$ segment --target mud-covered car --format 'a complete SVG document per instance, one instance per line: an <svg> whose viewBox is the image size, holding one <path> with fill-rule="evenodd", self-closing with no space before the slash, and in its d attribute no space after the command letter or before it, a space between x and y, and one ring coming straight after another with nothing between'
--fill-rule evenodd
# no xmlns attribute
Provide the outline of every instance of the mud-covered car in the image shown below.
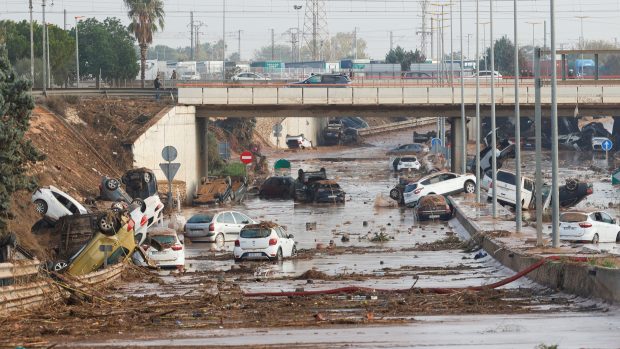
<svg viewBox="0 0 620 349"><path fill-rule="evenodd" d="M295 191L295 182L293 178L289 176L274 176L269 178L260 186L259 193L259 197L264 198L293 198Z"/></svg>
<svg viewBox="0 0 620 349"><path fill-rule="evenodd" d="M415 214L420 221L440 219L441 220L447 220L451 219L453 215L454 207L446 197L442 195L426 195L419 200L415 210Z"/></svg>
<svg viewBox="0 0 620 349"><path fill-rule="evenodd" d="M575 206L585 199L590 195L593 194L593 183L583 182L573 178L567 179L566 184L559 187L559 202L560 206L566 208Z"/></svg>
<svg viewBox="0 0 620 349"><path fill-rule="evenodd" d="M329 203L344 203L346 194L341 188L337 182L333 180L320 180L312 183L308 186L308 190L306 196L306 202Z"/></svg>
<svg viewBox="0 0 620 349"><path fill-rule="evenodd" d="M390 190L389 194L390 198L396 201L401 205L404 205L404 192L405 188L408 184L413 183L417 181L417 179L404 177L400 177L399 182L395 187Z"/></svg>
<svg viewBox="0 0 620 349"><path fill-rule="evenodd" d="M302 169L298 169L298 176L295 182L295 186L294 199L300 201L307 201L311 202L312 192L309 187L313 182L321 180L327 180L327 176L325 168L322 168L318 171L305 171Z"/></svg>
<svg viewBox="0 0 620 349"><path fill-rule="evenodd" d="M193 201L193 206L201 206L219 204L230 202L241 202L244 198L247 191L247 177L229 177L212 179L208 180L204 177L202 180L196 191Z"/></svg>

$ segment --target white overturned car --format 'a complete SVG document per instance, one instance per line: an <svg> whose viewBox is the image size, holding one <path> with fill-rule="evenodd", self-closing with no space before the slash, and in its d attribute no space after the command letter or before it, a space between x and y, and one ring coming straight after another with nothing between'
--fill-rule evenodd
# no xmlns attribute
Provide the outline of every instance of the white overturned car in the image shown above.
<svg viewBox="0 0 620 349"><path fill-rule="evenodd" d="M408 184L405 188L403 196L405 205L409 207L415 206L421 197L432 194L445 195L453 194L462 192L469 193L475 193L476 181L475 175L471 174L462 175L449 172L440 172L422 178L416 182Z"/></svg>
<svg viewBox="0 0 620 349"><path fill-rule="evenodd" d="M63 216L77 214L87 214L88 212L86 208L66 193L51 185L50 186L38 188L33 194L30 201L34 204L35 210L49 220L56 221Z"/></svg>
<svg viewBox="0 0 620 349"><path fill-rule="evenodd" d="M297 149L302 148L300 149L312 148L312 144L310 140L306 139L303 134L299 134L301 135L287 135L286 138L286 142L287 146L291 149Z"/></svg>
<svg viewBox="0 0 620 349"><path fill-rule="evenodd" d="M620 228L615 219L605 212L599 211L589 213L585 212L566 212L561 214L560 219L560 239L566 241L589 242L595 244L601 242L620 242Z"/></svg>

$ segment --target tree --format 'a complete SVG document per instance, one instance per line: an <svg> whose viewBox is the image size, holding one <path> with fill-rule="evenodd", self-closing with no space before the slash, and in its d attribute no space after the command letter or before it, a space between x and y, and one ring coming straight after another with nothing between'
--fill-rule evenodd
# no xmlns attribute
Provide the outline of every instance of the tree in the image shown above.
<svg viewBox="0 0 620 349"><path fill-rule="evenodd" d="M12 217L10 206L11 197L14 192L25 189L32 191L37 187L34 178L26 175L26 166L44 158L24 136L29 127L31 112L34 107L34 101L29 92L31 85L31 81L18 77L10 64L5 49L0 46L0 233L6 232L8 219Z"/></svg>
<svg viewBox="0 0 620 349"><path fill-rule="evenodd" d="M514 68L514 45L507 36L504 36L494 42L494 56L495 70L503 75L514 76L515 71ZM527 57L524 50L520 48L519 53L519 61L520 71L524 71L527 70ZM478 67L483 67L486 65L490 70L490 48L488 48L485 57L479 63Z"/></svg>
<svg viewBox="0 0 620 349"><path fill-rule="evenodd" d="M134 41L126 27L122 25L119 19L115 18L107 18L101 22L94 18L89 18L79 23L78 31L80 46L80 75L94 77L99 85L99 77L110 82L117 82L122 79L134 79L139 70L137 62L137 57L134 45ZM75 35L75 29L72 29L70 34Z"/></svg>
<svg viewBox="0 0 620 349"><path fill-rule="evenodd" d="M274 53L273 58L276 60L288 62L292 61L291 51L291 47L288 45L276 44L273 51ZM272 60L272 45L267 45L255 50L254 55L254 61L267 61Z"/></svg>
<svg viewBox="0 0 620 349"><path fill-rule="evenodd" d="M128 16L132 22L129 25L129 30L133 33L139 44L141 61L141 84L144 89L145 83L145 71L147 50L153 39L153 34L159 30L163 30L164 26L164 16L165 16L163 0L123 0L128 10Z"/></svg>
<svg viewBox="0 0 620 349"><path fill-rule="evenodd" d="M426 57L418 50L414 51L405 51L402 47L398 46L394 49L391 49L386 55L385 63L397 64L401 64L401 70L405 71L409 71L412 63L423 63L426 61Z"/></svg>

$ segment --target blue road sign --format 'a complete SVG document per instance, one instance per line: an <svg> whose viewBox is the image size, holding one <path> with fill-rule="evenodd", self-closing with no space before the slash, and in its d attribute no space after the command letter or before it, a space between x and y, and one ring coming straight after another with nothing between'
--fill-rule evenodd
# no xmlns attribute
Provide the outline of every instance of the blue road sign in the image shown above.
<svg viewBox="0 0 620 349"><path fill-rule="evenodd" d="M612 141L608 140L606 140L602 142L601 146L603 151L610 151L612 149L613 145Z"/></svg>
<svg viewBox="0 0 620 349"><path fill-rule="evenodd" d="M441 146L442 144L441 139L439 138L432 138L431 142L431 146Z"/></svg>

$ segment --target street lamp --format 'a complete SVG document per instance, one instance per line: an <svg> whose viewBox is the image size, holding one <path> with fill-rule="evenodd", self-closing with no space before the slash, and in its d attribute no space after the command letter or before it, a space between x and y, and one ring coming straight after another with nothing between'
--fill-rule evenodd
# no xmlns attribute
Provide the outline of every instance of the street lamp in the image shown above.
<svg viewBox="0 0 620 349"><path fill-rule="evenodd" d="M488 71L488 67L487 60L488 60L486 48L486 25L490 24L490 22L480 22L479 24L483 25L483 48L484 52L483 54L485 67L485 71Z"/></svg>
<svg viewBox="0 0 620 349"><path fill-rule="evenodd" d="M302 9L302 5L294 5L293 7L297 14L297 46L296 50L297 50L296 60L298 63L301 59L300 55L301 45L300 24L300 10Z"/></svg>
<svg viewBox="0 0 620 349"><path fill-rule="evenodd" d="M76 22L75 30L76 50L76 87L79 88L80 81L79 62L79 55L78 34L78 26L79 20L84 17L82 16L75 16L75 24Z"/></svg>
<svg viewBox="0 0 620 349"><path fill-rule="evenodd" d="M491 121L492 143L491 147L492 177L492 183L497 183L497 158L495 155L497 147L496 140L496 120L495 85L495 78L494 71L495 73L494 54L493 29L493 0L490 0L489 4L490 20L490 62L491 66L490 70L491 82ZM493 190L492 199L492 217L497 219L497 190Z"/></svg>
<svg viewBox="0 0 620 349"><path fill-rule="evenodd" d="M552 244L553 248L559 247L559 186L558 169L559 165L558 160L558 131L557 108L557 79L556 58L557 53L556 49L555 16L555 0L550 0L551 52L552 67L551 88L551 122L552 164L552 189L551 193L552 203Z"/></svg>
<svg viewBox="0 0 620 349"><path fill-rule="evenodd" d="M520 71L519 70L519 60L518 56L519 51L518 40L518 11L517 0L513 0L514 8L514 82L515 104L515 183L521 183L521 152L520 127L519 82ZM516 232L520 234L522 227L522 211L521 190L516 190Z"/></svg>
<svg viewBox="0 0 620 349"><path fill-rule="evenodd" d="M479 0L476 0L476 54L475 61L477 73L476 74L476 154L475 152L476 160L476 168L475 172L476 176L476 202L479 203L481 202L480 188L480 179L481 175L480 170L480 146L481 148L480 139L481 130L480 105L480 85L479 72L480 70L478 66L480 58L479 45L479 25L480 27L479 18Z"/></svg>

